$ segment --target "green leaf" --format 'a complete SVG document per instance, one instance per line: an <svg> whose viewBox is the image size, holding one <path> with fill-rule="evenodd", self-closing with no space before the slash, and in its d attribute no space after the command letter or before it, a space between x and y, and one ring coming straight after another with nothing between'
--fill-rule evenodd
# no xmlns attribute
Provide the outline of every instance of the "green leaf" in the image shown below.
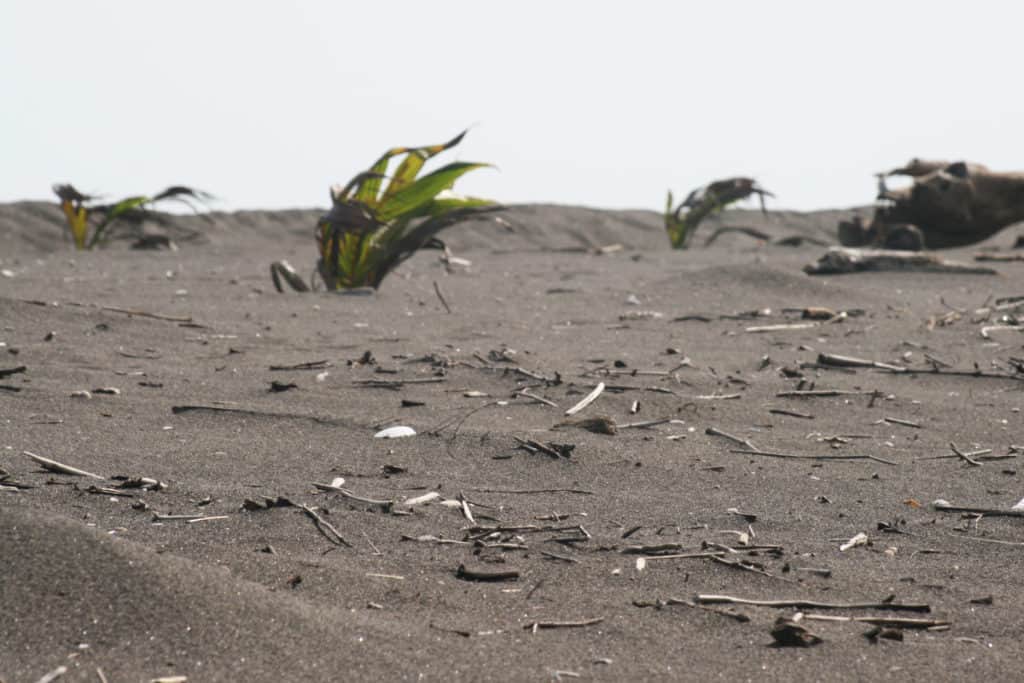
<svg viewBox="0 0 1024 683"><path fill-rule="evenodd" d="M451 195L447 196L440 196L421 208L417 213L418 216L431 217L438 217L455 210L476 208L495 207L496 203L494 201L482 198L472 197L464 197L456 195Z"/></svg>
<svg viewBox="0 0 1024 683"><path fill-rule="evenodd" d="M465 162L455 162L435 171L402 188L386 200L382 201L377 208L377 219L385 223L405 215L413 214L432 201L442 191L450 188L459 177L473 170L490 166L489 164Z"/></svg>
<svg viewBox="0 0 1024 683"><path fill-rule="evenodd" d="M373 208L378 202L378 196L382 182L386 176L386 172L389 161L392 157L404 152L407 148L393 148L385 153L364 175L366 176L355 194L355 200Z"/></svg>
<svg viewBox="0 0 1024 683"><path fill-rule="evenodd" d="M442 144L411 149L405 159L401 162L383 195L382 200L386 200L414 181L427 160L438 154L459 144L467 132L463 130L460 134L447 142Z"/></svg>

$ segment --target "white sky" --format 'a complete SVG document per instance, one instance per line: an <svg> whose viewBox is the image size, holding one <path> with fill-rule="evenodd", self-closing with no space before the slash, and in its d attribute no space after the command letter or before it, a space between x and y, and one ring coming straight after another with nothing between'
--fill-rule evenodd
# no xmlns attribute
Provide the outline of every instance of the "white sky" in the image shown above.
<svg viewBox="0 0 1024 683"><path fill-rule="evenodd" d="M0 201L50 198L50 184L70 180L81 190L118 196L155 192L170 184L193 184L222 198L218 209L326 206L328 186L366 168L387 146L441 143L466 126L473 128L461 146L436 160L490 161L500 168L467 175L456 190L508 202L549 202L661 210L669 187L678 195L715 178L748 173L779 196L774 206L807 209L863 204L874 198L873 172L901 164L912 156L971 159L998 169L1024 169L1023 4L1007 1L781 1L679 2L579 0L414 0L309 2L5 0L0 5Z"/></svg>

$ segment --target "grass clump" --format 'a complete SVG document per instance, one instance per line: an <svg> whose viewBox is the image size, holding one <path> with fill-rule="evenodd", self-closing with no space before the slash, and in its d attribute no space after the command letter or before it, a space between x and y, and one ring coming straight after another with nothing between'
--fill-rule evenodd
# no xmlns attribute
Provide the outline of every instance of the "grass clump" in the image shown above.
<svg viewBox="0 0 1024 683"><path fill-rule="evenodd" d="M718 212L737 202L756 194L760 199L762 211L765 211L764 200L765 196L775 196L766 190L760 187L754 179L743 177L736 177L715 181L692 191L677 207L673 208L673 194L669 190L665 212L665 225L672 247L678 249L687 248L699 224L710 215Z"/></svg>
<svg viewBox="0 0 1024 683"><path fill-rule="evenodd" d="M113 203L97 203L99 196L82 194L72 184L55 184L52 189L59 199L73 240L76 248L82 250L91 249L105 242L112 234L111 229L120 222L139 224L144 220L155 216L155 204L171 200L184 203L195 211L196 207L188 199L206 202L213 196L199 190L183 186L172 186L153 196L132 196Z"/></svg>
<svg viewBox="0 0 1024 683"><path fill-rule="evenodd" d="M358 174L345 185L331 188L332 209L318 221L316 236L320 257L316 267L327 288L333 290L367 287L377 288L388 273L422 247L443 229L481 213L498 207L490 200L458 196L451 192L454 182L467 173L490 165L481 163L453 162L425 175L419 175L425 163L434 156L459 144L465 135L465 131L446 143L420 147L399 147L388 150L366 171ZM388 167L395 157L402 157L393 173L388 176Z"/></svg>

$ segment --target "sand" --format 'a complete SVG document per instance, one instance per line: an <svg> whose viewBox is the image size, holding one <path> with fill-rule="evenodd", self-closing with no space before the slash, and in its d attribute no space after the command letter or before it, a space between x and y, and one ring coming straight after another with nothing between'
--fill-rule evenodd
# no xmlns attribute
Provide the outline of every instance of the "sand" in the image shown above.
<svg viewBox="0 0 1024 683"><path fill-rule="evenodd" d="M121 239L107 249L77 254L61 236L60 212L52 205L18 202L0 208L0 371L25 368L0 380L0 636L0 681L34 681L63 666L66 681L141 681L180 675L191 681L667 679L788 680L1008 680L1022 677L1022 519L935 510L932 500L1008 511L1024 494L1017 458L1021 434L1023 336L1015 330L980 331L1014 310L976 312L996 299L1024 295L1024 263L988 263L998 275L871 273L812 278L801 271L833 243L841 211L810 213L731 211L702 226L693 250L670 251L657 213L516 205L494 220L456 226L441 236L471 267L446 270L437 250L422 251L388 278L376 295L278 294L269 283L268 263L286 257L305 274L313 268L315 210L214 214L212 223L180 217L162 228L178 242L178 251L138 251ZM949 627L900 630L903 641L865 638L866 623L804 620L825 642L809 648L773 647L772 624L796 613L932 619ZM922 604L929 613L717 605L729 615L682 603L710 593L747 599ZM600 384L606 391L574 418L606 417L620 426L615 436L565 425L564 412ZM917 370L963 371L916 374L817 365L820 353L852 356ZM754 227L778 238L801 236L795 248L732 233L701 247L718 225ZM980 246L947 254L968 263L979 249L1009 250L1019 231L1011 228ZM102 479L46 472L24 450L94 473ZM788 459L734 452L746 448L708 430L725 432L761 451L830 459ZM574 446L568 458L522 449L520 440ZM162 490L119 489L119 476L166 483ZM806 306L847 313L831 321L805 321ZM951 442L964 452L992 449L976 466L952 455ZM373 434L396 424L419 434L389 441ZM348 546L317 526L302 505L334 526ZM798 389L854 392L812 397L778 396ZM465 572L499 573L510 580L474 581ZM843 542L863 532L869 542L841 551ZM439 498L413 507L402 502L432 492ZM317 489L341 477L346 494ZM637 558L719 552L720 557ZM622 424L671 419L646 429ZM270 369L315 362L314 369Z"/></svg>

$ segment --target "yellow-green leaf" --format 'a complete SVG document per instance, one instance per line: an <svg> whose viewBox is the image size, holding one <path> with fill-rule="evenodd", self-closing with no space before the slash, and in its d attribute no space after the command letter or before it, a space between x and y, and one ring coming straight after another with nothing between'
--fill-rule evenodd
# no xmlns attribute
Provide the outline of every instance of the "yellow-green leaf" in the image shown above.
<svg viewBox="0 0 1024 683"><path fill-rule="evenodd" d="M376 214L378 219L385 223L405 215L413 214L433 200L442 191L450 188L459 177L473 170L489 166L489 164L464 162L455 162L435 171L402 188L390 197L379 204Z"/></svg>

